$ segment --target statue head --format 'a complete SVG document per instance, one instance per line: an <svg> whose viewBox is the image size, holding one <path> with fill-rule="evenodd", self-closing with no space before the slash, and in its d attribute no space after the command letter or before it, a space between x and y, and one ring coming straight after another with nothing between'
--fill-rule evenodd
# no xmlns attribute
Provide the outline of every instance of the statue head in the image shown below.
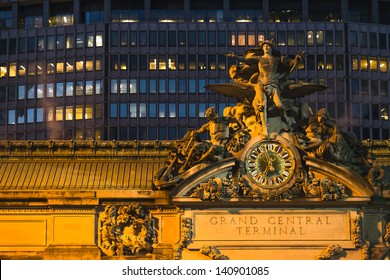
<svg viewBox="0 0 390 280"><path fill-rule="evenodd" d="M208 109L207 107L205 114L206 118L210 120L214 118L218 117L218 113L214 107L209 107Z"/></svg>
<svg viewBox="0 0 390 280"><path fill-rule="evenodd" d="M327 109L326 108L322 108L317 111L317 120L319 123L323 123L324 124L328 123L329 119L330 121L331 119L330 115Z"/></svg>
<svg viewBox="0 0 390 280"><path fill-rule="evenodd" d="M273 49L274 51L274 41L272 38L271 40L259 41L258 44L261 49L265 52L272 52Z"/></svg>

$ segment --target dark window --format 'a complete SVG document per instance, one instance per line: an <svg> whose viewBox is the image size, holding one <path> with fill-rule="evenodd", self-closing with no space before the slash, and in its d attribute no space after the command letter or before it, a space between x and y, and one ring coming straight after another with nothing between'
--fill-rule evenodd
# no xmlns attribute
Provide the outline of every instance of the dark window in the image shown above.
<svg viewBox="0 0 390 280"><path fill-rule="evenodd" d="M118 45L118 32L116 31L111 31L110 42L110 46L113 47L117 47Z"/></svg>
<svg viewBox="0 0 390 280"><path fill-rule="evenodd" d="M149 46L153 47L157 46L157 32L155 31L150 31L149 34Z"/></svg>

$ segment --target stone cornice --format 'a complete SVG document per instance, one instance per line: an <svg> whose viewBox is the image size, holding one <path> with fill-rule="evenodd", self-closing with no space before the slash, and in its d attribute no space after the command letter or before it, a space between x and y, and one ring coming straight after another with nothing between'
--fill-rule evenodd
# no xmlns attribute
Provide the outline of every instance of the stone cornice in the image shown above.
<svg viewBox="0 0 390 280"><path fill-rule="evenodd" d="M175 143L174 141L135 141L101 141L87 140L83 141L65 140L41 140L31 141L0 141L0 157L57 157L72 157L76 156L81 157L137 157L166 157L168 152Z"/></svg>

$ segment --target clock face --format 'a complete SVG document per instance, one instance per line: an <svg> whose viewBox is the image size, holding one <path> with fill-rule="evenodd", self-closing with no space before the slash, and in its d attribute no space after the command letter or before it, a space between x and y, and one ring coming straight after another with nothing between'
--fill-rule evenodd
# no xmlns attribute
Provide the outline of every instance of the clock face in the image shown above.
<svg viewBox="0 0 390 280"><path fill-rule="evenodd" d="M256 143L248 152L245 161L245 165L249 178L257 184L264 188L271 189L275 189L284 186L294 175L296 163L292 150L282 143L276 140L263 140Z"/></svg>

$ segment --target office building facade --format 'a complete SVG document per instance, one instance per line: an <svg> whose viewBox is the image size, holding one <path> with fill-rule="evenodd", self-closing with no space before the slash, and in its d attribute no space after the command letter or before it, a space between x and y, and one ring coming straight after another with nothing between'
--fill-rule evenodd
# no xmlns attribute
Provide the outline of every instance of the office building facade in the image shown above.
<svg viewBox="0 0 390 280"><path fill-rule="evenodd" d="M199 127L204 121L206 107L215 106L220 111L237 101L206 90L205 85L230 82L227 68L236 61L228 59L224 54L230 50L242 55L246 49L256 47L259 40L274 39L277 47L283 54L292 55L301 50L306 50L306 61L301 63L290 77L296 81L313 82L326 85L328 90L309 95L302 100L307 101L314 112L323 107L327 108L342 130L355 132L359 139L390 139L389 103L390 41L390 1L379 0L363 1L342 0L322 1L298 0L290 1L270 0L216 0L212 1L176 0L161 1L153 0L119 1L52 1L48 0L26 1L1 0L0 6L0 140L90 139L97 140L158 140L177 139L183 136L187 128Z"/></svg>

